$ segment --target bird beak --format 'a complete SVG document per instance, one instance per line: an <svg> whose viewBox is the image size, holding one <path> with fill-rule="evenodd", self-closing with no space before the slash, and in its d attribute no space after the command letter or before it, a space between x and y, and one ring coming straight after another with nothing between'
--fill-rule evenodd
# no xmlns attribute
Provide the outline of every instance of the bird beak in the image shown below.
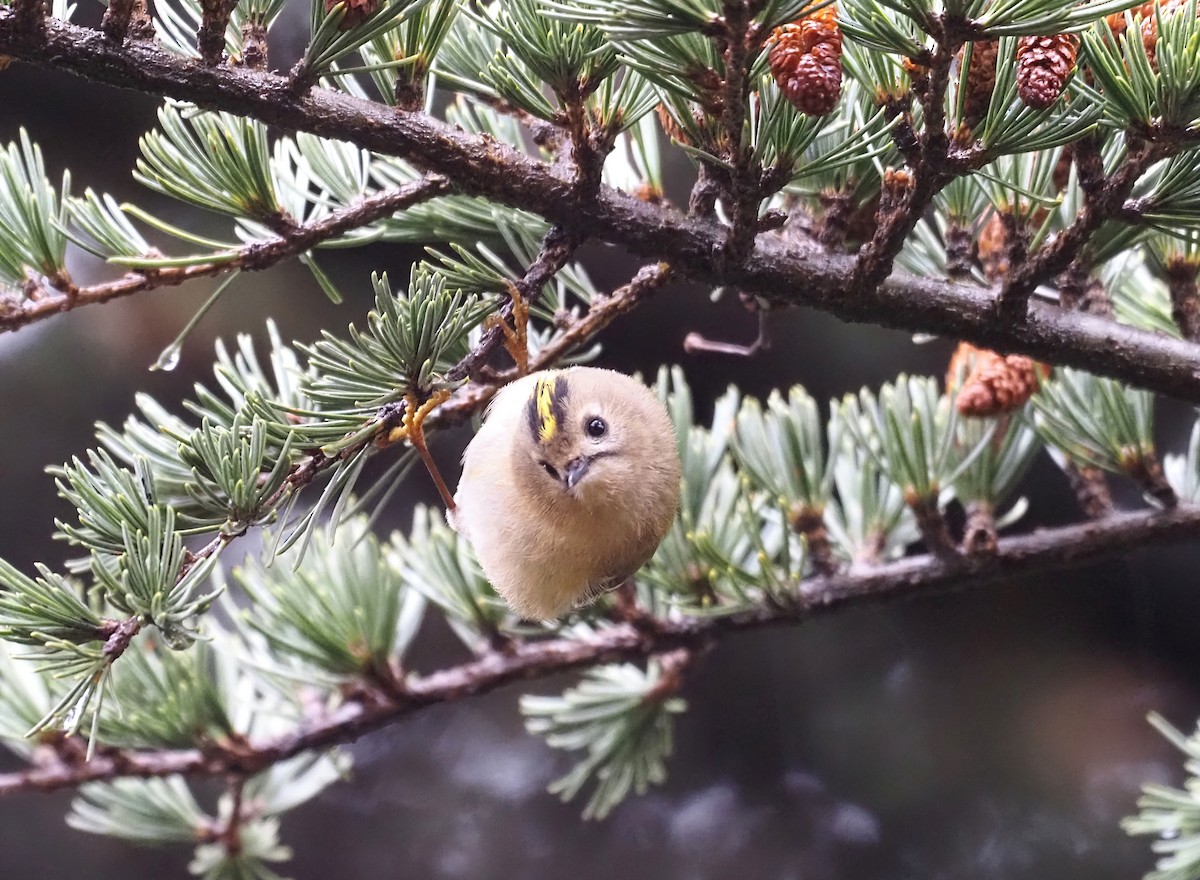
<svg viewBox="0 0 1200 880"><path fill-rule="evenodd" d="M565 470L564 480L568 489L572 489L583 477L589 469L591 462L589 457L583 456L575 459L569 462Z"/></svg>

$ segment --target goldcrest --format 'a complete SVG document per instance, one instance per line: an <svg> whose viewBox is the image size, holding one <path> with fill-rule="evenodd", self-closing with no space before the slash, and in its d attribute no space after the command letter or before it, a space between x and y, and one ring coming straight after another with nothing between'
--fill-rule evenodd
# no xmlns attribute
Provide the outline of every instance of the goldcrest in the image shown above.
<svg viewBox="0 0 1200 880"><path fill-rule="evenodd" d="M665 408L650 389L629 376L607 369L575 367L529 374L502 389L488 408L484 423L464 453L462 474L448 521L471 542L486 577L516 613L527 619L553 619L617 586L648 561L670 527L679 505L681 471L674 430Z"/></svg>

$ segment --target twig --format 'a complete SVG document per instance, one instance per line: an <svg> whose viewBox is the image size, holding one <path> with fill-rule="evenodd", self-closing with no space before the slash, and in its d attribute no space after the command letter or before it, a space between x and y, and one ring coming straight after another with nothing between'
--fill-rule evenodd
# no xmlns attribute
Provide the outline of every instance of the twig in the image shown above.
<svg viewBox="0 0 1200 880"><path fill-rule="evenodd" d="M722 7L723 32L721 37L725 42L723 54L724 77L721 92L721 131L725 142L727 159L731 170L724 181L731 221L725 244L725 258L739 262L749 253L757 232L757 213L762 194L751 152L743 141L749 83L746 67L749 54L752 16L747 0L724 0Z"/></svg>
<svg viewBox="0 0 1200 880"><path fill-rule="evenodd" d="M1166 267L1167 284L1172 306L1172 317L1184 337L1193 342L1200 341L1200 292L1197 285L1197 274L1198 266L1194 260L1182 258L1169 260Z"/></svg>
<svg viewBox="0 0 1200 880"><path fill-rule="evenodd" d="M522 297L527 305L536 304L542 295L543 289L563 267L582 243L582 237L561 227L552 227L544 238L538 255L515 286L518 295ZM505 336L500 326L494 326L484 332L475 348L445 375L453 383L469 376L476 377ZM514 300L510 298L497 314L501 321L509 321L513 314Z"/></svg>
<svg viewBox="0 0 1200 880"><path fill-rule="evenodd" d="M12 7L16 27L26 35L31 35L36 38L41 37L48 14L48 0L13 0Z"/></svg>
<svg viewBox="0 0 1200 880"><path fill-rule="evenodd" d="M104 14L101 27L104 33L109 40L118 45L123 42L128 31L134 5L134 0L109 0L108 6Z"/></svg>
<svg viewBox="0 0 1200 880"><path fill-rule="evenodd" d="M967 286L896 274L865 297L846 297L854 262L850 257L820 254L761 235L744 261L730 262L722 258L726 228L601 186L594 199L582 204L571 198L572 183L539 161L495 141L467 134L421 113L401 113L333 90L315 89L296 95L283 76L226 67L208 68L144 42L129 42L120 53L111 50L102 34L59 21L47 20L44 39L34 39L18 31L12 11L0 6L0 54L105 82L255 117L274 126L344 140L382 154L402 156L417 166L447 176L463 192L534 211L554 223L624 247L651 260L666 260L704 282L734 286L778 305L807 305L850 321L869 322L910 332L935 333L993 349L1075 367L1186 400L1200 403L1200 347L1032 300L1025 322L996 322L994 293Z"/></svg>
<svg viewBox="0 0 1200 880"><path fill-rule="evenodd" d="M1153 544L1194 539L1200 527L1200 508L1188 506L1169 511L1119 514L1099 521L1046 530L999 540L996 554L945 561L929 555L908 558L869 569L806 579L790 602L768 605L724 617L687 617L658 621L654 628L616 624L585 638L557 638L540 641L513 641L505 652L491 651L475 660L410 679L401 696L373 690L371 699L348 702L324 716L313 718L282 735L244 744L180 750L100 750L92 760L79 765L53 760L23 771L0 775L0 796L26 792L50 792L100 780L129 777L250 775L303 752L344 744L435 705L459 701L517 682L542 678L601 663L622 662L666 654L681 648L702 648L727 635L771 626L794 625L852 606L943 594L954 589L974 589L996 580L1110 559Z"/></svg>
<svg viewBox="0 0 1200 880"><path fill-rule="evenodd" d="M286 237L252 243L240 248L216 254L211 261L186 266L154 268L130 273L119 279L94 285L76 288L72 294L54 295L24 302L10 309L0 311L0 332L12 330L82 306L102 303L143 291L181 284L192 279L223 274L236 270L254 271L267 268L289 257L301 254L324 242L450 191L451 186L447 178L431 175L398 188L378 193L311 223L295 227Z"/></svg>
<svg viewBox="0 0 1200 880"><path fill-rule="evenodd" d="M239 0L199 0L202 16L197 32L197 47L204 64L211 66L220 65L225 49L225 33L233 10Z"/></svg>
<svg viewBox="0 0 1200 880"><path fill-rule="evenodd" d="M763 309L757 309L758 329L755 339L748 345L710 340L696 332L689 332L683 342L683 349L690 354L704 352L749 358L755 356L762 351L769 350L772 345L768 330L767 311Z"/></svg>
<svg viewBox="0 0 1200 880"><path fill-rule="evenodd" d="M1088 466L1080 466L1068 459L1062 467L1082 511L1091 520L1101 520L1114 515L1115 509L1110 489L1103 470Z"/></svg>
<svg viewBox="0 0 1200 880"><path fill-rule="evenodd" d="M1119 169L1100 186L1084 189L1084 203L1071 225L1020 265L1014 266L997 297L997 309L1004 322L1020 322L1026 318L1030 297L1038 285L1051 279L1067 269L1099 226L1120 211L1140 176L1155 162L1169 154L1171 148L1162 142L1140 142L1133 145ZM1080 162L1081 180L1087 164Z"/></svg>
<svg viewBox="0 0 1200 880"><path fill-rule="evenodd" d="M572 320L567 326L565 332L538 351L528 364L531 370L545 369L587 342L617 318L634 310L642 301L665 285L673 276L673 269L666 263L656 263L642 267L627 284L605 297L598 297L584 317ZM485 404L502 386L516 377L515 372L497 375L493 381L468 384L431 415L431 424L455 424L465 419Z"/></svg>
<svg viewBox="0 0 1200 880"><path fill-rule="evenodd" d="M895 257L931 200L951 179L957 169L948 162L949 139L945 131L945 95L949 81L949 70L964 38L943 22L942 33L937 35L937 46L928 66L928 74L920 80L920 97L923 113L922 131L917 145L915 165L911 174L891 172L885 176L883 197L895 199L889 204L881 202L878 214L879 221L872 239L861 249L850 284L850 296L860 297L870 293L891 273ZM903 180L903 188L890 194L887 189Z"/></svg>

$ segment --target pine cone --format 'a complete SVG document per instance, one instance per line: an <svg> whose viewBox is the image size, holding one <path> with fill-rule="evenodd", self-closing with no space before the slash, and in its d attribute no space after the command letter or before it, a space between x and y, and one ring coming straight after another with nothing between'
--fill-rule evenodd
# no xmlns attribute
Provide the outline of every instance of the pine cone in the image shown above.
<svg viewBox="0 0 1200 880"><path fill-rule="evenodd" d="M1109 14L1105 19L1114 36L1119 37L1126 32L1126 26L1125 11ZM1132 18L1136 21L1153 17L1153 11L1157 0L1148 0L1139 6L1134 7L1128 10Z"/></svg>
<svg viewBox="0 0 1200 880"><path fill-rule="evenodd" d="M1052 173L1052 183L1056 191L1063 191L1069 182L1074 150L1072 144L1066 144L1062 150Z"/></svg>
<svg viewBox="0 0 1200 880"><path fill-rule="evenodd" d="M344 3L345 13L339 25L339 30L345 31L360 25L380 7L380 0L325 0L325 7L327 14L340 2Z"/></svg>
<svg viewBox="0 0 1200 880"><path fill-rule="evenodd" d="M1041 381L1049 376L1049 367L1022 355L1001 355L990 350L978 348L966 342L960 342L951 360L946 381L947 391L953 395L957 389L955 404L959 414L970 417L995 417L1012 413L1021 408L1039 388ZM965 376L960 388L957 384L961 376Z"/></svg>
<svg viewBox="0 0 1200 880"><path fill-rule="evenodd" d="M1016 53L1018 94L1026 105L1039 110L1051 106L1061 94L1071 73L1075 67L1080 40L1076 34L1058 34L1050 36L1026 36L1019 40Z"/></svg>
<svg viewBox="0 0 1200 880"><path fill-rule="evenodd" d="M999 45L998 40L973 42L969 69L967 74L966 93L962 123L971 128L975 127L987 114L995 84L997 58ZM960 54L960 63L964 55Z"/></svg>
<svg viewBox="0 0 1200 880"><path fill-rule="evenodd" d="M661 126L668 137L682 144L690 144L690 140L684 131L678 124L672 116L666 105L659 103L656 108L656 112Z"/></svg>
<svg viewBox="0 0 1200 880"><path fill-rule="evenodd" d="M836 5L831 5L797 21L777 27L765 43L769 46L768 64L777 84L792 105L803 114L822 117L833 111L840 97L842 78L842 36L837 21Z"/></svg>
<svg viewBox="0 0 1200 880"><path fill-rule="evenodd" d="M1158 4L1159 10L1158 17L1154 15L1154 3L1147 3L1138 10L1142 15L1140 26L1141 35L1146 53L1152 68L1157 72L1156 52L1158 37L1158 22L1160 18L1164 18L1177 13L1185 6L1188 0L1161 0Z"/></svg>

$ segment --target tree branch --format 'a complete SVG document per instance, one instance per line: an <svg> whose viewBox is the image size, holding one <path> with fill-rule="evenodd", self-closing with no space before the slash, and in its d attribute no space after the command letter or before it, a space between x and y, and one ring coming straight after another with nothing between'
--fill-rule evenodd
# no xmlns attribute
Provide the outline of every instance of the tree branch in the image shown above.
<svg viewBox="0 0 1200 880"><path fill-rule="evenodd" d="M797 625L850 606L938 595L951 590L973 588L995 580L1110 559L1153 544L1194 538L1200 528L1200 507L1182 507L1171 511L1118 514L1099 521L1040 531L1000 540L995 555L963 556L949 561L926 555L846 573L804 580L792 598L723 617L690 617L617 624L588 637L511 642L505 651L491 651L472 661L406 680L399 694L375 688L366 700L352 701L283 735L255 742L186 750L114 750L101 747L91 761L80 764L48 759L44 765L0 776L0 796L34 791L47 792L120 777L250 775L303 752L344 744L434 705L459 701L512 683L543 678L596 664L632 661L677 650L702 648L730 634L772 626Z"/></svg>
<svg viewBox="0 0 1200 880"><path fill-rule="evenodd" d="M181 284L193 279L218 275L237 270L259 270L267 268L289 257L301 254L322 243L450 191L452 187L446 178L434 174L399 188L378 193L311 223L298 226L285 235L271 240L254 242L243 247L213 255L213 260L186 266L155 268L129 273L119 279L90 286L75 288L70 294L52 295L25 302L8 310L0 310L0 332L9 331L82 306L102 303L143 291Z"/></svg>
<svg viewBox="0 0 1200 880"><path fill-rule="evenodd" d="M282 128L342 139L384 154L402 156L419 167L448 177L463 191L534 211L555 223L622 246L649 259L666 260L706 283L731 285L781 304L814 306L849 321L868 322L911 332L936 333L1007 353L1023 353L1044 361L1073 366L1186 400L1200 403L1200 347L1034 301L1025 322L996 322L992 291L898 274L883 282L869 298L845 296L854 263L853 258L809 254L778 239L761 236L744 262L722 260L725 230L714 222L685 217L664 205L652 205L605 186L586 202L572 198L573 182L555 173L549 166L493 140L470 135L420 113L407 113L318 87L297 96L282 76L225 67L210 68L139 42L115 50L100 33L53 20L47 21L44 36L21 33L10 10L0 7L0 54L109 83L255 117Z"/></svg>

